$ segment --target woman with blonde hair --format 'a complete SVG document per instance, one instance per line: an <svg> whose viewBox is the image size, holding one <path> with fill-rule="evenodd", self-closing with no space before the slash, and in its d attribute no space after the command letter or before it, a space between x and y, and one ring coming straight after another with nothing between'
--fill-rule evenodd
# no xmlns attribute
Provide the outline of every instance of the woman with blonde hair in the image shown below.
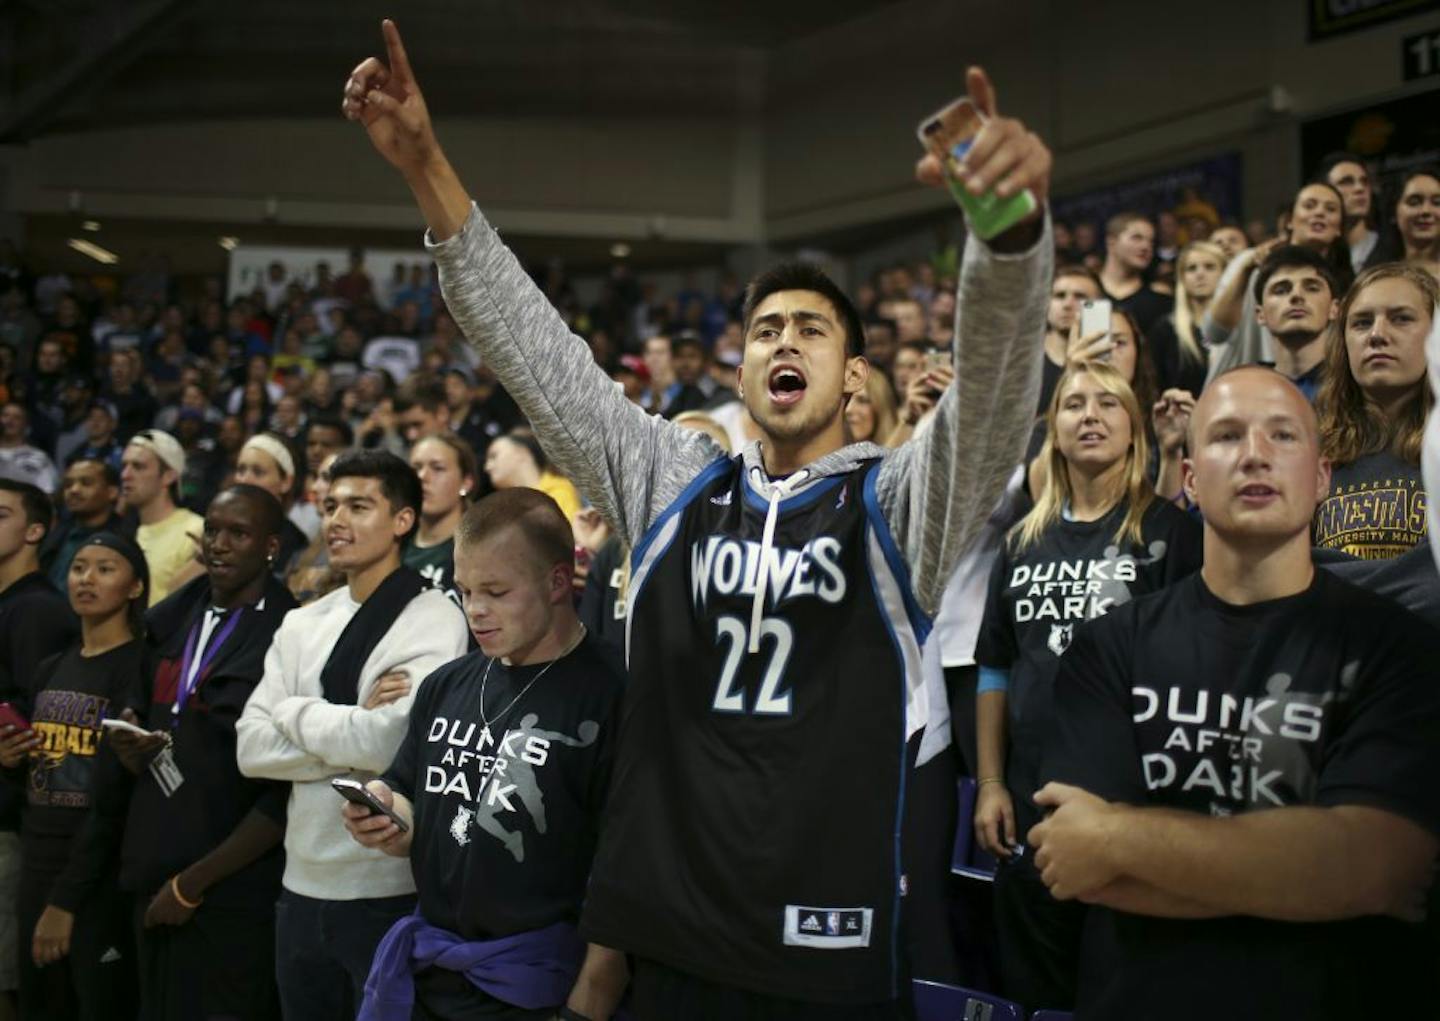
<svg viewBox="0 0 1440 1021"><path fill-rule="evenodd" d="M896 396L890 382L885 373L872 370L867 377L865 387L851 396L845 410L845 418L852 442L871 442L884 445L894 430L898 421Z"/></svg>
<svg viewBox="0 0 1440 1021"><path fill-rule="evenodd" d="M1073 1009L1084 905L1053 900L1020 842L1040 817L1034 803L1059 660L1068 647L1075 626L1143 593L1155 591L1200 567L1201 525L1156 495L1146 474L1149 457L1146 413L1123 373L1109 364L1083 362L1067 368L1053 394L1046 417L1046 433L1040 457L1048 468L1034 507L1010 532L996 557L974 657L979 668L977 704L978 793L973 823L978 843L1000 860L993 889L1004 993L1029 1009Z"/></svg>
<svg viewBox="0 0 1440 1021"><path fill-rule="evenodd" d="M1196 241L1186 245L1177 258L1174 308L1171 314L1154 325L1152 351L1161 391L1177 388L1196 396L1203 389L1208 368L1208 351L1203 345L1200 324L1213 298L1221 275L1228 261L1223 249L1208 241Z"/></svg>
<svg viewBox="0 0 1440 1021"><path fill-rule="evenodd" d="M1363 272L1342 300L1336 325L1327 344L1324 380L1316 400L1322 452L1333 463L1330 493L1317 509L1313 532L1315 545L1366 559L1390 559L1418 545L1426 535L1425 494L1419 463L1426 419L1436 400L1426 381L1426 342L1437 326L1440 285L1420 264L1391 262Z"/></svg>

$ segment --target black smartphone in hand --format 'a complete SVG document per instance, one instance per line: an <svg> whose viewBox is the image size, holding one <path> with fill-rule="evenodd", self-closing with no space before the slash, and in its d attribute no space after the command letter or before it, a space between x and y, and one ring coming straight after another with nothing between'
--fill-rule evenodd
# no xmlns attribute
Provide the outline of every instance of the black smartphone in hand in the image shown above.
<svg viewBox="0 0 1440 1021"><path fill-rule="evenodd" d="M391 809L382 804L377 797L358 781L346 778L333 778L331 782L332 787L347 801L369 809L372 814L380 814L389 818L403 832L408 832L409 826L407 822Z"/></svg>

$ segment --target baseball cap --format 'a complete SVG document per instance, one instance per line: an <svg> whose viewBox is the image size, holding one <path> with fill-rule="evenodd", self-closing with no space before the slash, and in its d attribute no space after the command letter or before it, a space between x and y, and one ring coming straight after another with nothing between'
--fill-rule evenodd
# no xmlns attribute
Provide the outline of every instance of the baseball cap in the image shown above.
<svg viewBox="0 0 1440 1021"><path fill-rule="evenodd" d="M110 401L101 399L91 400L87 406L87 413L92 410L99 409L103 411L114 421L118 421L119 417L117 407Z"/></svg>
<svg viewBox="0 0 1440 1021"><path fill-rule="evenodd" d="M643 382L649 383L650 379L650 373L644 361L640 356L632 354L624 354L619 359L619 365L626 370L632 372Z"/></svg>
<svg viewBox="0 0 1440 1021"><path fill-rule="evenodd" d="M178 441L169 433L156 429L146 429L138 432L130 439L129 445L139 446L153 451L163 464L180 474L184 473L186 461L184 450Z"/></svg>

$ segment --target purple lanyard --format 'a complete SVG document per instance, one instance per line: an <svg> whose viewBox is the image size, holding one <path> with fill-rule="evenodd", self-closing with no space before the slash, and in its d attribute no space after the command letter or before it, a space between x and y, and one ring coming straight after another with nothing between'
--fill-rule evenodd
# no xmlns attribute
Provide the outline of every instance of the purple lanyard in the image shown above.
<svg viewBox="0 0 1440 1021"><path fill-rule="evenodd" d="M234 631L244 610L238 609L229 614L229 619L217 634L213 633L194 676L194 684L187 682L191 675L190 670L199 636L203 628L205 617L209 615L209 610L192 628L183 653L177 683L176 699L172 707L172 730L178 723L179 717L190 695L199 685L206 671L225 642Z"/></svg>

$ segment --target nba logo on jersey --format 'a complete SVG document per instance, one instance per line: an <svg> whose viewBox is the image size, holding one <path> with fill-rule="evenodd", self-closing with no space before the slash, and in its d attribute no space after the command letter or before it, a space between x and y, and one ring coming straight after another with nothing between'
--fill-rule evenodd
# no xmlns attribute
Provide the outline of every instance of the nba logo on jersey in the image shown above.
<svg viewBox="0 0 1440 1021"><path fill-rule="evenodd" d="M827 913L825 928L827 935L836 936L840 935L840 911L831 911Z"/></svg>

